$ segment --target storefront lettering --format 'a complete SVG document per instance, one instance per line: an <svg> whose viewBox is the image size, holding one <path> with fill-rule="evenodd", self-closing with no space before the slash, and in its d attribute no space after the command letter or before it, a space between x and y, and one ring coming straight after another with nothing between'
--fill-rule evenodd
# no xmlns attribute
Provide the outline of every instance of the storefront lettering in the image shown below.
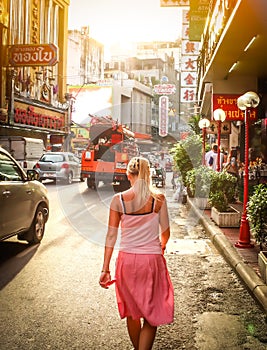
<svg viewBox="0 0 267 350"><path fill-rule="evenodd" d="M220 108L224 110L226 114L226 120L232 121L243 120L244 120L244 112L243 112L238 108L237 104L237 100L240 95L234 94L214 94L213 97L213 110ZM254 111L250 111L250 119L252 120L256 120L257 118L257 110L252 110Z"/></svg>
<svg viewBox="0 0 267 350"><path fill-rule="evenodd" d="M16 123L38 127L49 129L57 130L61 130L63 128L64 124L64 117L58 117L46 115L41 113L37 113L34 111L34 107L30 106L27 109L27 110L19 108L15 108L14 120L15 122Z"/></svg>
<svg viewBox="0 0 267 350"><path fill-rule="evenodd" d="M9 48L9 63L14 66L44 66L55 65L58 61L57 57L58 55L58 48L53 44L30 44L26 45L20 44L22 45L11 45Z"/></svg>
<svg viewBox="0 0 267 350"><path fill-rule="evenodd" d="M30 52L20 53L15 52L13 56L13 61L16 63L21 63L38 62L42 63L43 62L49 62L51 61L53 57L53 53L50 51L51 52L44 51L44 48L40 47L36 49L38 51L34 52Z"/></svg>

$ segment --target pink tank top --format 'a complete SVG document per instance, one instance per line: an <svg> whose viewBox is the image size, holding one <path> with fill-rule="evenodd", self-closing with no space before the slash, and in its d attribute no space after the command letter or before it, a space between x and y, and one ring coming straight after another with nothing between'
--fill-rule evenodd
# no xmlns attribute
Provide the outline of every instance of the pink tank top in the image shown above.
<svg viewBox="0 0 267 350"><path fill-rule="evenodd" d="M159 214L154 211L154 200L153 198L152 211L144 214L128 214L125 212L125 208L123 200L122 195L120 196L123 212L121 218L121 232L120 251L129 253L142 254L161 254L161 247L159 237Z"/></svg>

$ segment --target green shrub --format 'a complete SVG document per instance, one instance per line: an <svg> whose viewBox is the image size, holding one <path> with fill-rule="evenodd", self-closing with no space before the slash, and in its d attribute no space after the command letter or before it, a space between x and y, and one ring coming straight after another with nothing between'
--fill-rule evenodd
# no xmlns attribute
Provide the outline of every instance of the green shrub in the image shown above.
<svg viewBox="0 0 267 350"><path fill-rule="evenodd" d="M187 172L195 167L199 167L201 165L202 155L201 157L202 146L201 137L194 133L190 135L185 139L178 141L175 146L171 149L170 153L172 154L174 162L174 168L180 172L183 181L185 184Z"/></svg>
<svg viewBox="0 0 267 350"><path fill-rule="evenodd" d="M213 171L211 174L210 197L209 195L211 205L221 212L227 211L228 207L229 207L229 203L233 203L235 200L235 194L236 190L237 178L233 176L225 171L219 172Z"/></svg>
<svg viewBox="0 0 267 350"><path fill-rule="evenodd" d="M189 196L192 197L208 198L210 193L211 180L213 171L211 168L204 166L199 166L201 167L194 168L188 171L186 175L185 182Z"/></svg>
<svg viewBox="0 0 267 350"><path fill-rule="evenodd" d="M262 245L267 243L267 184L260 184L255 186L253 195L250 196L247 207L247 215L252 233L255 235L256 242L260 244L260 248L262 249Z"/></svg>

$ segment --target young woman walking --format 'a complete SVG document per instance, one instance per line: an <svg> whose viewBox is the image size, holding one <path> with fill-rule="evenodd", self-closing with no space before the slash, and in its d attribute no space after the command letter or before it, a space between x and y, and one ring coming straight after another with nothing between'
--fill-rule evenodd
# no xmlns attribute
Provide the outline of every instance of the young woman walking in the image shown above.
<svg viewBox="0 0 267 350"><path fill-rule="evenodd" d="M131 188L121 193L114 194L110 206L109 218L104 255L104 260L99 282L101 287L108 288L111 280L110 269L110 262L118 234L119 225L121 230L120 246L116 264L115 278L116 282L116 295L119 313L121 318L127 318L127 327L130 338L135 350L145 350L152 349L158 325L173 323L174 307L174 300L173 287L168 272L164 255L164 251L170 236L169 218L165 196L155 191L151 184L149 163L147 159L140 157L135 157L129 162L127 172L128 178L131 184Z"/></svg>

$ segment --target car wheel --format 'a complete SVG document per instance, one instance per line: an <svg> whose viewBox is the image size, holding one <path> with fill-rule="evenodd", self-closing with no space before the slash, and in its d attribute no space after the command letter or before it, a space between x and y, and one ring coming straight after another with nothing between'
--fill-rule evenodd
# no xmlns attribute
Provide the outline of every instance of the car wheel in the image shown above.
<svg viewBox="0 0 267 350"><path fill-rule="evenodd" d="M73 180L73 176L72 172L70 172L67 177L67 181L66 179L67 184L72 184Z"/></svg>
<svg viewBox="0 0 267 350"><path fill-rule="evenodd" d="M31 244L35 244L40 243L43 237L45 229L45 221L46 223L45 215L45 211L46 209L42 207L44 206L39 205L36 211L33 221L29 230L26 234L22 235L19 236L19 239L25 240L29 243Z"/></svg>

